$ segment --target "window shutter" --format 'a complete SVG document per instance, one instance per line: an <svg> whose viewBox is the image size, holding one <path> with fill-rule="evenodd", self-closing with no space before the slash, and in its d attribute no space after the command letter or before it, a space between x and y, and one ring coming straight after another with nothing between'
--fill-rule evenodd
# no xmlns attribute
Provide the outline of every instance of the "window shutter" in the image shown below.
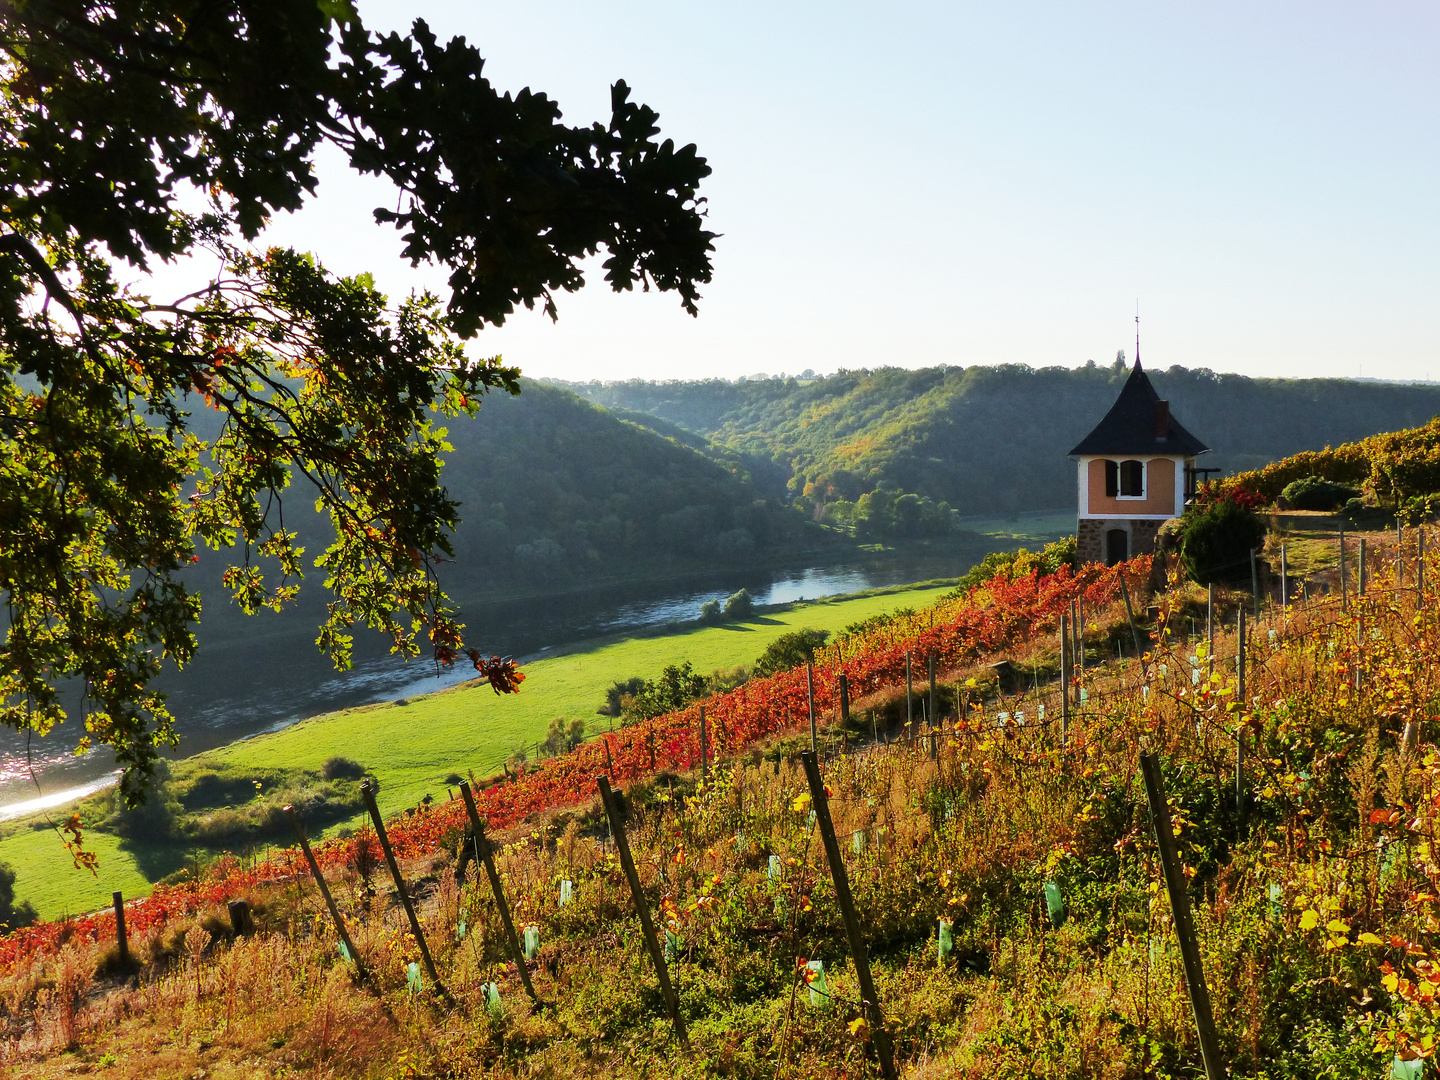
<svg viewBox="0 0 1440 1080"><path fill-rule="evenodd" d="M1119 466L1117 462L1112 460L1105 460L1105 495L1112 498L1119 494Z"/></svg>

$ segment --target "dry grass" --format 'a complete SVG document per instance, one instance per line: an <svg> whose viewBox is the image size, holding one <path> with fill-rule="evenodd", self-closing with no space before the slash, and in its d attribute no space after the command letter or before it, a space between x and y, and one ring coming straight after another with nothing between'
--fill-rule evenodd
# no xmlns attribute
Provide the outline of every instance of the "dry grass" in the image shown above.
<svg viewBox="0 0 1440 1080"><path fill-rule="evenodd" d="M1312 606L1257 629L1252 684L1279 741L1326 730L1327 758L1306 761L1336 778L1314 812L1263 796L1247 843L1232 842L1233 720L1190 697L1192 642L1180 636L1159 651L1143 697L1138 665L1107 660L1101 643L1129 634L1121 613L1093 612L1088 706L1074 717L1069 747L1059 746L1055 686L992 699L934 752L904 743L835 758L826 765L834 818L899 1056L910 1076L1130 1078L1192 1074L1199 1062L1169 912L1157 879L1135 762L1142 747L1165 753L1184 857L1196 875L1201 946L1233 1076L1362 1076L1377 1064L1356 1024L1373 957L1323 954L1295 928L1296 904L1334 904L1358 925L1392 926L1402 871L1366 856L1368 807L1405 798L1416 764L1396 751L1396 710L1355 694L1325 644L1355 637L1331 607ZM497 861L518 923L541 932L531 974L547 1009L532 1009L506 953L493 898L474 870L459 883L445 858L406 867L450 1001L407 989L406 966L418 957L381 868L349 867L333 884L375 982L356 980L314 891L297 881L256 896L257 935L231 942L216 912L136 944L145 966L129 981L107 974L115 958L80 945L0 979L3 1069L28 1079L96 1071L119 1077L510 1077L873 1076L876 1065L850 1024L860 1016L857 984L819 839L808 817L798 762L756 754L719 770L706 790L691 777L661 777L629 790L631 842L652 909L676 931L672 969L696 1053L677 1052L607 828L594 814L564 815L508 837ZM794 975L797 958L822 959L834 1005L816 1010ZM1389 612L1377 596L1371 625L1398 642L1418 623L1403 604ZM1168 626L1187 628L1200 594L1179 590L1167 604ZM1057 929L1048 921L1041 885L1062 883L1069 917ZM1012 659L1038 669L1053 661L1054 642L1036 641ZM953 921L954 953L937 959L937 919ZM892 693L856 704L894 716L904 701ZM1255 766L1254 787L1283 781L1268 758ZM485 987L499 985L503 1014L489 1012ZM1426 677L1412 677L1418 702L1436 696ZM983 672L944 672L949 687ZM560 881L573 882L573 901L559 905ZM1218 653L1229 655L1234 635L1221 632Z"/></svg>

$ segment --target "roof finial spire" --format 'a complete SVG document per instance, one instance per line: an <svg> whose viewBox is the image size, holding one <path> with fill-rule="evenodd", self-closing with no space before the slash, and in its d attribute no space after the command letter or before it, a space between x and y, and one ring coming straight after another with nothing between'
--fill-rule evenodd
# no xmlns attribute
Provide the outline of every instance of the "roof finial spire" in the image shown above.
<svg viewBox="0 0 1440 1080"><path fill-rule="evenodd" d="M1135 368L1140 370L1140 336L1139 327L1140 323L1139 308L1139 301L1137 297L1135 321L1136 327L1135 362Z"/></svg>

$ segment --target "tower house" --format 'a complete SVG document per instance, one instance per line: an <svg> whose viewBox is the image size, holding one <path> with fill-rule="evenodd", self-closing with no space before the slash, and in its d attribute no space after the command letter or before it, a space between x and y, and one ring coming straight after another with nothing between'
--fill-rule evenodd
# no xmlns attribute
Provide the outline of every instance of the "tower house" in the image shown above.
<svg viewBox="0 0 1440 1080"><path fill-rule="evenodd" d="M1078 507L1077 544L1079 561L1113 564L1135 555L1152 552L1158 530L1165 521L1183 514L1187 500L1194 498L1197 474L1195 460L1210 450L1171 416L1168 402L1160 398L1140 364L1137 350L1136 360L1118 399L1097 426L1068 455L1078 463Z"/></svg>

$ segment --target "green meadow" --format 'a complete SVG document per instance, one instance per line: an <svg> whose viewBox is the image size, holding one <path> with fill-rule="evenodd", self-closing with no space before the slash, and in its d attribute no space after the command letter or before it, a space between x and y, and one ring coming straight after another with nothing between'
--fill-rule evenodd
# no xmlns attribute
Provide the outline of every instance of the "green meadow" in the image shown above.
<svg viewBox="0 0 1440 1080"><path fill-rule="evenodd" d="M934 603L952 584L939 582L782 606L764 611L744 622L576 644L525 666L526 679L517 695L497 696L488 686L470 684L401 701L349 709L304 720L277 732L246 739L187 760L186 766L234 770L316 769L336 754L360 762L380 779L383 812L414 805L427 793L445 798L445 776L472 770L478 777L494 774L514 751L539 741L554 717L584 717L599 731L609 719L595 715L609 684L634 675L654 677L665 665L689 660L701 673L750 664L779 635L805 627L837 632L850 624L884 612ZM129 896L145 895L151 883L183 863L186 853L169 845L162 851L146 850L102 832L88 832L85 845L100 854L99 877L75 870L55 833L23 821L7 826L0 842L0 859L17 871L16 894L49 918L105 906L115 888ZM61 820L71 811L56 809L50 819Z"/></svg>

